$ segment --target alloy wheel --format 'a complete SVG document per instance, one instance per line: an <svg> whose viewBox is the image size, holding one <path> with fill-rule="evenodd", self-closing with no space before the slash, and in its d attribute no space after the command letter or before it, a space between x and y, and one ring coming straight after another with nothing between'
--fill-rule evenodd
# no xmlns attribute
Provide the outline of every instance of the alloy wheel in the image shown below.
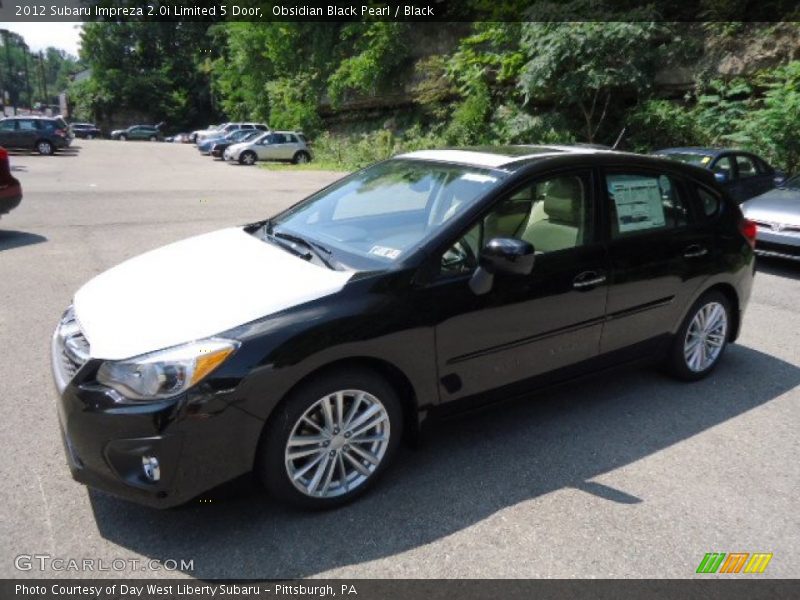
<svg viewBox="0 0 800 600"><path fill-rule="evenodd" d="M38 143L37 148L38 152L43 155L47 155L52 154L52 146L49 142L43 141Z"/></svg>
<svg viewBox="0 0 800 600"><path fill-rule="evenodd" d="M717 302L710 302L700 307L689 325L684 342L684 358L689 369L696 373L702 372L710 368L717 360L724 346L727 335L728 319L725 307Z"/></svg>
<svg viewBox="0 0 800 600"><path fill-rule="evenodd" d="M325 396L310 406L296 422L289 435L285 449L285 463L287 475L294 486L305 495L318 498L334 498L351 492L365 483L378 468L386 453L390 437L390 420L386 408L376 396L361 390L348 389L338 391Z"/></svg>

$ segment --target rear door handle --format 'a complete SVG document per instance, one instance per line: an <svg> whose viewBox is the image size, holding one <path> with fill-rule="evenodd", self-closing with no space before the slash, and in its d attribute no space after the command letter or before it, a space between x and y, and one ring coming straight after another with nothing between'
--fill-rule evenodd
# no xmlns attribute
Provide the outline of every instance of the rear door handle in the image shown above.
<svg viewBox="0 0 800 600"><path fill-rule="evenodd" d="M685 249L683 257L688 258L694 258L703 256L708 253L708 249L699 245L690 245Z"/></svg>
<svg viewBox="0 0 800 600"><path fill-rule="evenodd" d="M585 289L594 287L606 281L606 275L604 274L593 271L585 271L576 276L573 281L573 287L576 289Z"/></svg>

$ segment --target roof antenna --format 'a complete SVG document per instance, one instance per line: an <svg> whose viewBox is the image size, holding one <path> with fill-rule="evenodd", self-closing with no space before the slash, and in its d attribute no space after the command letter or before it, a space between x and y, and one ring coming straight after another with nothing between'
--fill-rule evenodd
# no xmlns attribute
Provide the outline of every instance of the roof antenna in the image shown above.
<svg viewBox="0 0 800 600"><path fill-rule="evenodd" d="M615 142L612 147L612 150L616 150L618 146L622 140L627 128L628 127L623 127Z"/></svg>

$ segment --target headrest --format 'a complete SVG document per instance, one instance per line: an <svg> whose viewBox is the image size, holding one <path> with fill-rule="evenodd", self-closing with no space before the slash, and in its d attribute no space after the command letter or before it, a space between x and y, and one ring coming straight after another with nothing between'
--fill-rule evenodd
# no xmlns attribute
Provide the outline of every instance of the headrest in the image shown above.
<svg viewBox="0 0 800 600"><path fill-rule="evenodd" d="M545 193L543 209L551 222L560 222L572 225L579 225L580 219L580 203L583 197L582 188L582 183L578 177L561 177L550 181Z"/></svg>

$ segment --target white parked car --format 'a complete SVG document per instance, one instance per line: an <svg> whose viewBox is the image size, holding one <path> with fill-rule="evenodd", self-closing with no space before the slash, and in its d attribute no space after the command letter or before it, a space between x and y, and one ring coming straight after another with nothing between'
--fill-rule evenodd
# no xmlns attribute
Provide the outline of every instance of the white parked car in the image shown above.
<svg viewBox="0 0 800 600"><path fill-rule="evenodd" d="M200 144L205 140L214 137L222 137L237 130L259 130L265 132L270 132L268 125L262 123L240 122L223 123L216 129L211 129L195 132L195 143Z"/></svg>
<svg viewBox="0 0 800 600"><path fill-rule="evenodd" d="M226 149L223 156L225 160L234 161L247 165L253 165L257 160L290 161L296 164L308 163L311 159L311 153L303 134L298 132L280 131L276 132L270 132L247 142L232 145Z"/></svg>

